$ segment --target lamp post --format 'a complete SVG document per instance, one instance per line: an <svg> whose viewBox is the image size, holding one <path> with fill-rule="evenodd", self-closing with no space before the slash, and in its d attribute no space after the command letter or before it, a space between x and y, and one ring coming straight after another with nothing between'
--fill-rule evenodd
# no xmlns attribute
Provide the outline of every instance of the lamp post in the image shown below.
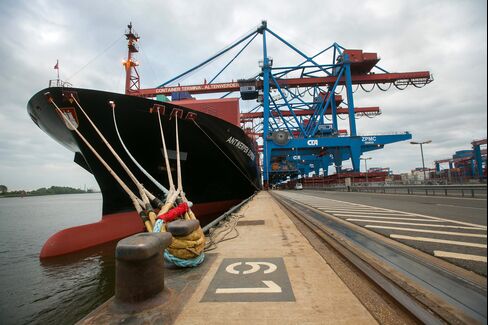
<svg viewBox="0 0 488 325"><path fill-rule="evenodd" d="M366 183L368 184L369 182L368 177L368 173L367 160L371 160L373 158L369 157L362 157L359 159L364 160L365 164L366 178Z"/></svg>
<svg viewBox="0 0 488 325"><path fill-rule="evenodd" d="M423 150L423 146L424 144L428 144L432 142L432 140L426 140L428 141L419 142L413 141L409 142L414 145L420 145L422 161L423 170L424 178L424 183L426 182L426 178L425 163Z"/></svg>

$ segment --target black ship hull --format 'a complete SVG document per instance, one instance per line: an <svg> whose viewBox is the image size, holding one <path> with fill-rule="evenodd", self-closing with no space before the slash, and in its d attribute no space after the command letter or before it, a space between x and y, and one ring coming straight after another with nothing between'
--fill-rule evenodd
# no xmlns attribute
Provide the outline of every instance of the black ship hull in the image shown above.
<svg viewBox="0 0 488 325"><path fill-rule="evenodd" d="M136 218L133 205L129 197L97 158L76 134L68 129L61 117L49 101L47 93L60 108L75 120L81 133L125 183L137 194L137 189L71 98L72 94L139 181L153 194L162 198L163 193L137 166L130 158L123 147L116 132L116 124L126 147L139 164L153 177L168 189L167 173L164 162L158 118L154 110L159 109L173 173L176 165L175 146L175 116L178 116L183 187L187 196L194 204L194 210L202 223L207 223L216 216L249 196L260 187L260 177L257 166L258 157L255 145L246 135L241 128L213 116L169 103L164 103L144 98L100 91L74 88L48 88L37 93L28 101L28 112L34 122L45 132L74 153L74 161L94 175L100 187L103 197L103 217L101 222L110 220L114 227L127 228L118 235L99 234L104 238L89 241L81 246L91 246L116 239L142 230L142 222L131 220L130 225L122 225L128 218ZM74 229L79 233L89 237L94 235L88 230ZM68 231L63 237L74 235ZM115 108L116 123L112 117ZM109 105L112 101L116 106Z"/></svg>

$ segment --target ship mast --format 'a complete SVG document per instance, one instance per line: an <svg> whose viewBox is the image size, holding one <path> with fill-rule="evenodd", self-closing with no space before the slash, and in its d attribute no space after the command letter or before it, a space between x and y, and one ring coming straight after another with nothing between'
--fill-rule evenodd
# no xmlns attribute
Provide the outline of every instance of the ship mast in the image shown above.
<svg viewBox="0 0 488 325"><path fill-rule="evenodd" d="M125 92L127 95L140 90L140 79L139 74L136 67L140 64L133 58L133 54L138 52L137 43L139 39L139 35L132 30L132 23L130 22L128 26L128 30L125 34L126 38L128 41L128 52L127 59L122 62L125 68L126 74Z"/></svg>

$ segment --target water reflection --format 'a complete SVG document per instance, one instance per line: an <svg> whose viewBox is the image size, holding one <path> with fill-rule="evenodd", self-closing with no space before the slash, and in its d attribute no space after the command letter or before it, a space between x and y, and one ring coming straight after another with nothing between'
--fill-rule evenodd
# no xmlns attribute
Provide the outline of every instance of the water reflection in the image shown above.
<svg viewBox="0 0 488 325"><path fill-rule="evenodd" d="M7 198L0 199L0 287L2 291L0 298L0 324L73 324L114 295L115 271L115 242L70 255L39 261L39 253L44 243L51 235L63 229L75 226L99 221L101 217L102 198L100 194L90 194L49 196L45 197ZM202 225L206 224L209 220L202 220Z"/></svg>
<svg viewBox="0 0 488 325"><path fill-rule="evenodd" d="M61 321L65 324L75 323L108 299L114 294L115 270L115 261L114 257L116 241L108 244L74 254L65 256L47 259L40 261L42 273L39 284L43 289L42 293L33 297L33 301L40 309L28 319L26 319L26 323L47 323Z"/></svg>
<svg viewBox="0 0 488 325"><path fill-rule="evenodd" d="M39 254L43 244L50 236L58 231L66 228L99 221L101 217L102 198L100 194L88 194L60 195L43 197L9 198L0 199L0 287L2 291L0 298L0 324L73 324L112 296L114 292L114 260L115 242L72 255L40 261Z"/></svg>

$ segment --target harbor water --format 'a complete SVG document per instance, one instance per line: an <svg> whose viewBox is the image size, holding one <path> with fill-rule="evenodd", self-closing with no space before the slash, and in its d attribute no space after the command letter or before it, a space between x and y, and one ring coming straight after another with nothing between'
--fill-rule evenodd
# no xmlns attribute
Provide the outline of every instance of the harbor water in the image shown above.
<svg viewBox="0 0 488 325"><path fill-rule="evenodd" d="M100 193L86 194L57 195L17 198L0 198L0 286L2 290L0 297L0 324L73 324L112 296L114 292L114 258L115 242L98 248L69 256L40 261L39 253L45 241L54 233L65 228L99 221L101 217L102 198Z"/></svg>

